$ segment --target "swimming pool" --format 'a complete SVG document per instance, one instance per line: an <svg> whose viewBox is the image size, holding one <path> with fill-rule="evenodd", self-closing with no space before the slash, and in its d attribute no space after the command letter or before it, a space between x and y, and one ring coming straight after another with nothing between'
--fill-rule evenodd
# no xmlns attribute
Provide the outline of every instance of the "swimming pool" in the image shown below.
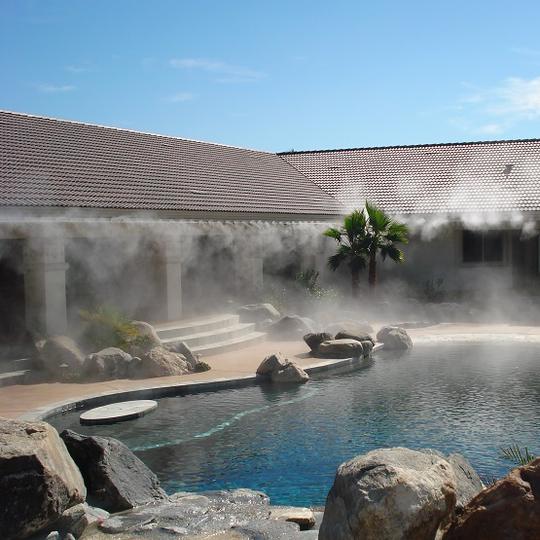
<svg viewBox="0 0 540 540"><path fill-rule="evenodd" d="M379 447L403 446L411 448L433 448L445 453L459 452L469 460L486 482L505 474L512 466L500 457L500 447L516 443L540 453L540 345L493 342L483 343L441 343L417 345L411 352L399 356L381 352L370 362L353 371L315 376L306 385L290 387L257 386L160 399L157 411L139 419L108 426L80 426L78 418L81 411L74 411L48 420L60 430L67 427L81 433L113 436L123 441L155 472L168 492L244 487L265 491L275 504L323 505L338 464L354 456Z"/></svg>

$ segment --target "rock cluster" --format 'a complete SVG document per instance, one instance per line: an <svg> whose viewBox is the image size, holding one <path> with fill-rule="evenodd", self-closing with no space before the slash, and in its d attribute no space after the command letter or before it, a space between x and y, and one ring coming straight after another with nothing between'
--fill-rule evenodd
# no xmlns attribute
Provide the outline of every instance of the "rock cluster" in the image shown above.
<svg viewBox="0 0 540 540"><path fill-rule="evenodd" d="M329 325L331 330L336 331L335 335L329 331L317 333L309 333L303 336L303 339L310 348L313 355L321 358L336 359L356 358L367 357L370 355L374 345L374 340L365 330L366 326L361 323L356 323L349 321L344 321L343 326L337 325Z"/></svg>
<svg viewBox="0 0 540 540"><path fill-rule="evenodd" d="M315 322L308 318L295 315L286 315L266 327L269 336L275 339L285 340L285 341L298 339L307 333L313 333L315 326Z"/></svg>
<svg viewBox="0 0 540 540"><path fill-rule="evenodd" d="M259 366L256 372L257 375L275 383L306 383L309 379L309 375L302 369L294 363L285 358L282 353L279 352L274 354L267 356Z"/></svg>
<svg viewBox="0 0 540 540"><path fill-rule="evenodd" d="M50 378L66 382L99 381L128 378L144 378L165 376L182 375L193 371L198 372L210 369L208 364L201 362L185 343L179 342L164 346L155 330L150 324L140 321L131 321L144 339L135 341L126 345L125 350L115 347L110 347L85 355L73 339L66 336L54 336L37 343L38 365Z"/></svg>

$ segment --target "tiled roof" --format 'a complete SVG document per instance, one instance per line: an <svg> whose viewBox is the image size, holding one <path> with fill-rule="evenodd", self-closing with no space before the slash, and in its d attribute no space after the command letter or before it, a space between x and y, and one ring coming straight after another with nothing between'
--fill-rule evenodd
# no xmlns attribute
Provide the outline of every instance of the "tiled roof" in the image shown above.
<svg viewBox="0 0 540 540"><path fill-rule="evenodd" d="M323 189L344 203L349 208L361 206L366 199L381 206L387 211L398 214L411 214L519 211L540 211L540 140L525 140L405 146L283 153L281 156Z"/></svg>
<svg viewBox="0 0 540 540"><path fill-rule="evenodd" d="M77 207L185 211L210 211L248 213L337 215L341 205L275 154L183 139L8 112L0 112L0 206L44 207Z"/></svg>

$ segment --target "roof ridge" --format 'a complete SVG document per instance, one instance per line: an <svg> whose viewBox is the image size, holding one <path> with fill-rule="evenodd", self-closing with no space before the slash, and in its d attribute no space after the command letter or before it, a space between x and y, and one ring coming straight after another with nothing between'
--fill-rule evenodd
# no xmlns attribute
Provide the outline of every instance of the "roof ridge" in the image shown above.
<svg viewBox="0 0 540 540"><path fill-rule="evenodd" d="M0 113L31 118L50 120L57 122L87 126L132 133L139 134L168 139L172 139L217 146L271 155L276 155L276 153L272 152L242 147L220 143L206 141L171 135L167 135L156 133L112 126L87 122L66 119L47 116L0 109Z"/></svg>
<svg viewBox="0 0 540 540"><path fill-rule="evenodd" d="M540 142L540 138L526 138L522 139L509 139L493 140L471 141L458 142L436 143L420 144L398 145L374 146L344 148L330 149L308 150L294 151L276 152L278 156L288 155L303 154L342 152L362 150L379 150L405 148L427 148L449 146L468 146L486 144L522 143L525 142Z"/></svg>

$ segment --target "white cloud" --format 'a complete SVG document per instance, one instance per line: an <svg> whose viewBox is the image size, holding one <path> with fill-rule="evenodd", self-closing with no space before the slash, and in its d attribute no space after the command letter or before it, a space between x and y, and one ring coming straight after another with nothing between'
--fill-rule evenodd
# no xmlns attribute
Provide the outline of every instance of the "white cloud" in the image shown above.
<svg viewBox="0 0 540 540"><path fill-rule="evenodd" d="M183 69L196 69L216 74L221 76L216 80L219 82L249 82L258 80L263 78L267 75L262 72L239 66L233 65L220 61L206 59L188 58L175 58L170 60L170 65L176 68Z"/></svg>
<svg viewBox="0 0 540 540"><path fill-rule="evenodd" d="M497 135L503 133L517 123L531 121L540 119L540 77L527 79L518 77L509 77L490 88L482 88L466 83L462 84L466 90L465 94L459 98L456 110L460 111L461 117L450 119L450 122L459 127L464 131L489 135Z"/></svg>
<svg viewBox="0 0 540 540"><path fill-rule="evenodd" d="M73 85L61 85L45 84L41 84L36 87L40 92L47 93L62 93L71 92L77 88Z"/></svg>
<svg viewBox="0 0 540 540"><path fill-rule="evenodd" d="M167 100L168 101L172 103L177 103L189 101L193 99L194 95L188 92L178 92L168 97Z"/></svg>

